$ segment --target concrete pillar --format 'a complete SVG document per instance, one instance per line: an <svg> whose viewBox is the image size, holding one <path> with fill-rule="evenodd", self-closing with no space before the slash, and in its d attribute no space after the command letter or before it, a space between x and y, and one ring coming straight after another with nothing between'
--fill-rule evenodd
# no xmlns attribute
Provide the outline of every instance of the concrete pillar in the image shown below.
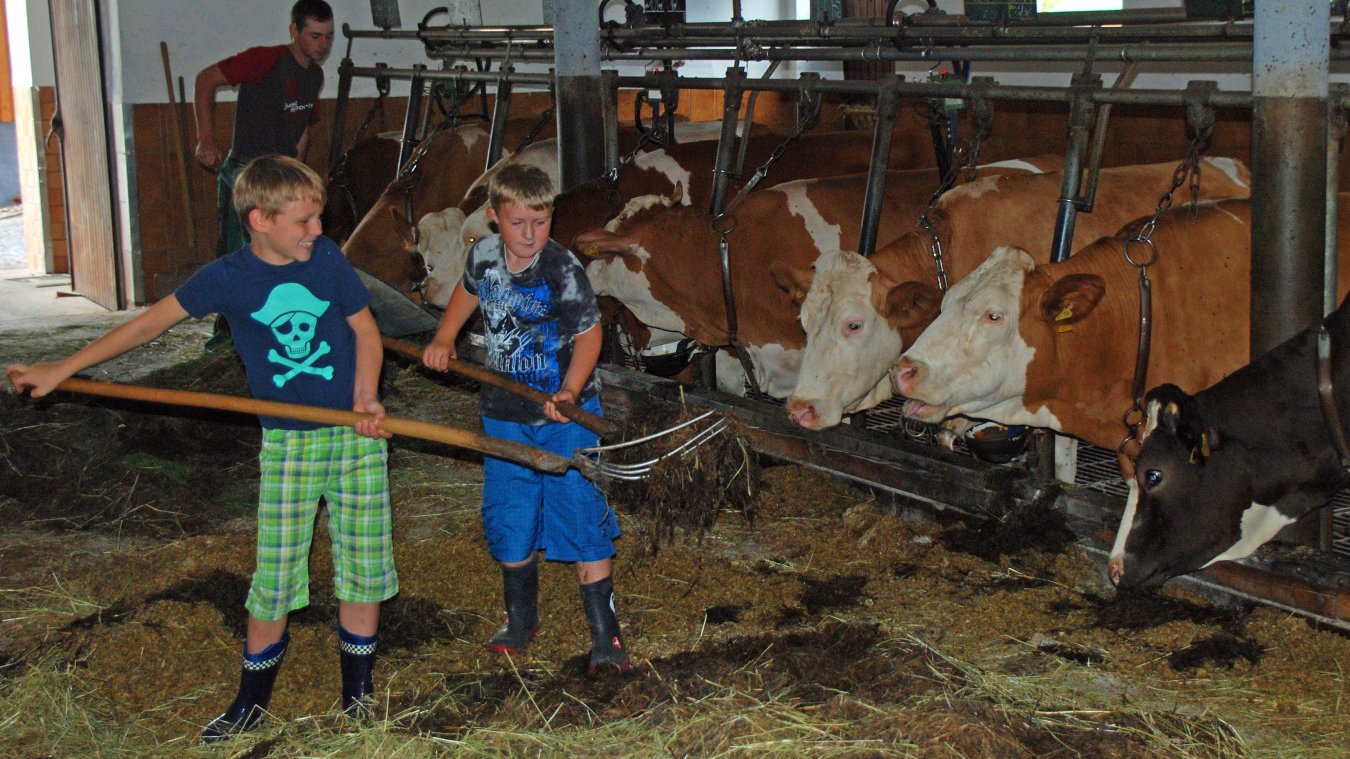
<svg viewBox="0 0 1350 759"><path fill-rule="evenodd" d="M1266 352L1322 316L1322 256L1325 234L1325 187L1327 152L1327 105L1329 54L1329 5L1323 0L1284 0L1257 4L1255 15L1252 152L1253 189L1251 350L1253 357Z"/></svg>
<svg viewBox="0 0 1350 759"><path fill-rule="evenodd" d="M555 112L559 142L559 165L561 184L558 190L563 191L602 174L605 169L605 131L603 127L603 99L600 63L600 40L598 18L595 3L575 0L558 0L554 5L555 83Z"/></svg>
<svg viewBox="0 0 1350 759"><path fill-rule="evenodd" d="M1256 3L1253 60L1252 191L1251 355L1257 357L1321 318L1323 305L1323 255L1326 231L1327 134L1330 9L1326 0L1284 0ZM1322 544L1321 521L1316 512L1282 531L1281 538L1309 545Z"/></svg>

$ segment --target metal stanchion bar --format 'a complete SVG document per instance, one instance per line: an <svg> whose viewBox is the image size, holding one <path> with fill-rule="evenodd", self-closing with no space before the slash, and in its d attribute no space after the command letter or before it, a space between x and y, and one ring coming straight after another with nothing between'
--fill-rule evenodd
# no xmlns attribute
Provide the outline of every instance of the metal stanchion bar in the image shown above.
<svg viewBox="0 0 1350 759"><path fill-rule="evenodd" d="M874 81L852 80L821 80L812 86L819 93L873 95L888 86L900 97L949 98L983 97L992 100L1034 102L1068 102L1072 91L1066 87L1005 85L971 85L959 82L900 82L892 85L879 85ZM412 69L377 69L373 67L354 67L352 75L373 77L378 73L393 79L406 80L417 74L425 80L460 80L496 83L501 81L546 87L552 83L549 74L517 73L502 75L489 72L419 71ZM1084 95L1094 104L1184 106L1186 94L1179 90L1138 89L1134 90L1105 90ZM1215 91L1203 103L1211 107L1249 109L1253 100L1249 93ZM743 90L795 92L802 88L796 80L771 80L749 79L739 85ZM725 89L729 83L726 78L681 77L680 89ZM622 76L617 79L619 87L636 88L659 87L658 77ZM1350 105L1350 97L1340 96L1346 105Z"/></svg>

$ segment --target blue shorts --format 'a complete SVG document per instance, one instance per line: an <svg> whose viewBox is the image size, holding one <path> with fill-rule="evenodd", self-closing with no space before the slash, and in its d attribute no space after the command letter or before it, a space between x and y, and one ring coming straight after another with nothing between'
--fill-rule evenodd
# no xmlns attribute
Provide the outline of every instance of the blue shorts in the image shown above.
<svg viewBox="0 0 1350 759"><path fill-rule="evenodd" d="M563 474L548 474L497 458L485 457L482 517L484 533L490 553L496 561L514 563L529 559L539 549L545 550L547 560L567 562L588 562L608 559L616 553L613 542L620 534L617 521L604 496L592 482L572 468ZM574 449L595 446L598 442L597 434L574 422L527 425L484 417L482 421L486 434L540 448L571 459ZM598 414L602 411L597 397L581 404L585 410Z"/></svg>

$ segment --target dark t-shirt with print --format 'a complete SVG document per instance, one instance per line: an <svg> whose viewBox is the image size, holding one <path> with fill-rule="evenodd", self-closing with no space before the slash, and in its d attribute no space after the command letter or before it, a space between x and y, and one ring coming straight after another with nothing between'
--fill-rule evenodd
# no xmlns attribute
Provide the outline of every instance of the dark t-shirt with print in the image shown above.
<svg viewBox="0 0 1350 759"><path fill-rule="evenodd" d="M186 312L198 319L213 311L226 315L235 346L243 362L252 395L257 399L352 410L355 378L355 334L346 319L370 305L370 295L340 249L327 237L318 237L308 261L276 265L260 260L248 246L204 266L174 292ZM264 428L311 429L329 425L263 416L259 417Z"/></svg>
<svg viewBox="0 0 1350 759"><path fill-rule="evenodd" d="M570 253L551 239L527 268L514 274L508 271L501 235L489 235L478 241L470 251L463 278L465 290L478 298L486 336L485 366L548 394L558 393L573 355L575 337L599 324L600 316L593 291L583 268ZM539 405L489 385L482 386L479 409L485 417L533 425L550 422ZM599 381L593 371L577 403L591 398L599 392Z"/></svg>
<svg viewBox="0 0 1350 759"><path fill-rule="evenodd" d="M316 117L315 106L324 81L323 69L315 63L303 68L296 60L289 47L283 45L250 48L217 64L227 81L239 88L232 142L231 155L243 163L262 155L277 154L295 157L297 146L307 127Z"/></svg>

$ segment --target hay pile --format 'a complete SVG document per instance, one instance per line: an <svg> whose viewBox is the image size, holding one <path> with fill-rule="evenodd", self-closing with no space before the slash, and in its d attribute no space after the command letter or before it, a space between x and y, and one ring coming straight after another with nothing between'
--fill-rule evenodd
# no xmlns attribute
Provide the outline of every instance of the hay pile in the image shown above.
<svg viewBox="0 0 1350 759"><path fill-rule="evenodd" d="M173 537L195 534L253 510L258 427L256 417L121 401L59 392L39 400L0 392L0 413L7 421L0 429L0 505L11 523L42 523L47 529L84 529L109 526L146 536ZM210 392L241 396L248 394L243 369L233 351L211 355L152 373L139 383L145 386ZM224 508L200 509L201 502L220 503Z"/></svg>

